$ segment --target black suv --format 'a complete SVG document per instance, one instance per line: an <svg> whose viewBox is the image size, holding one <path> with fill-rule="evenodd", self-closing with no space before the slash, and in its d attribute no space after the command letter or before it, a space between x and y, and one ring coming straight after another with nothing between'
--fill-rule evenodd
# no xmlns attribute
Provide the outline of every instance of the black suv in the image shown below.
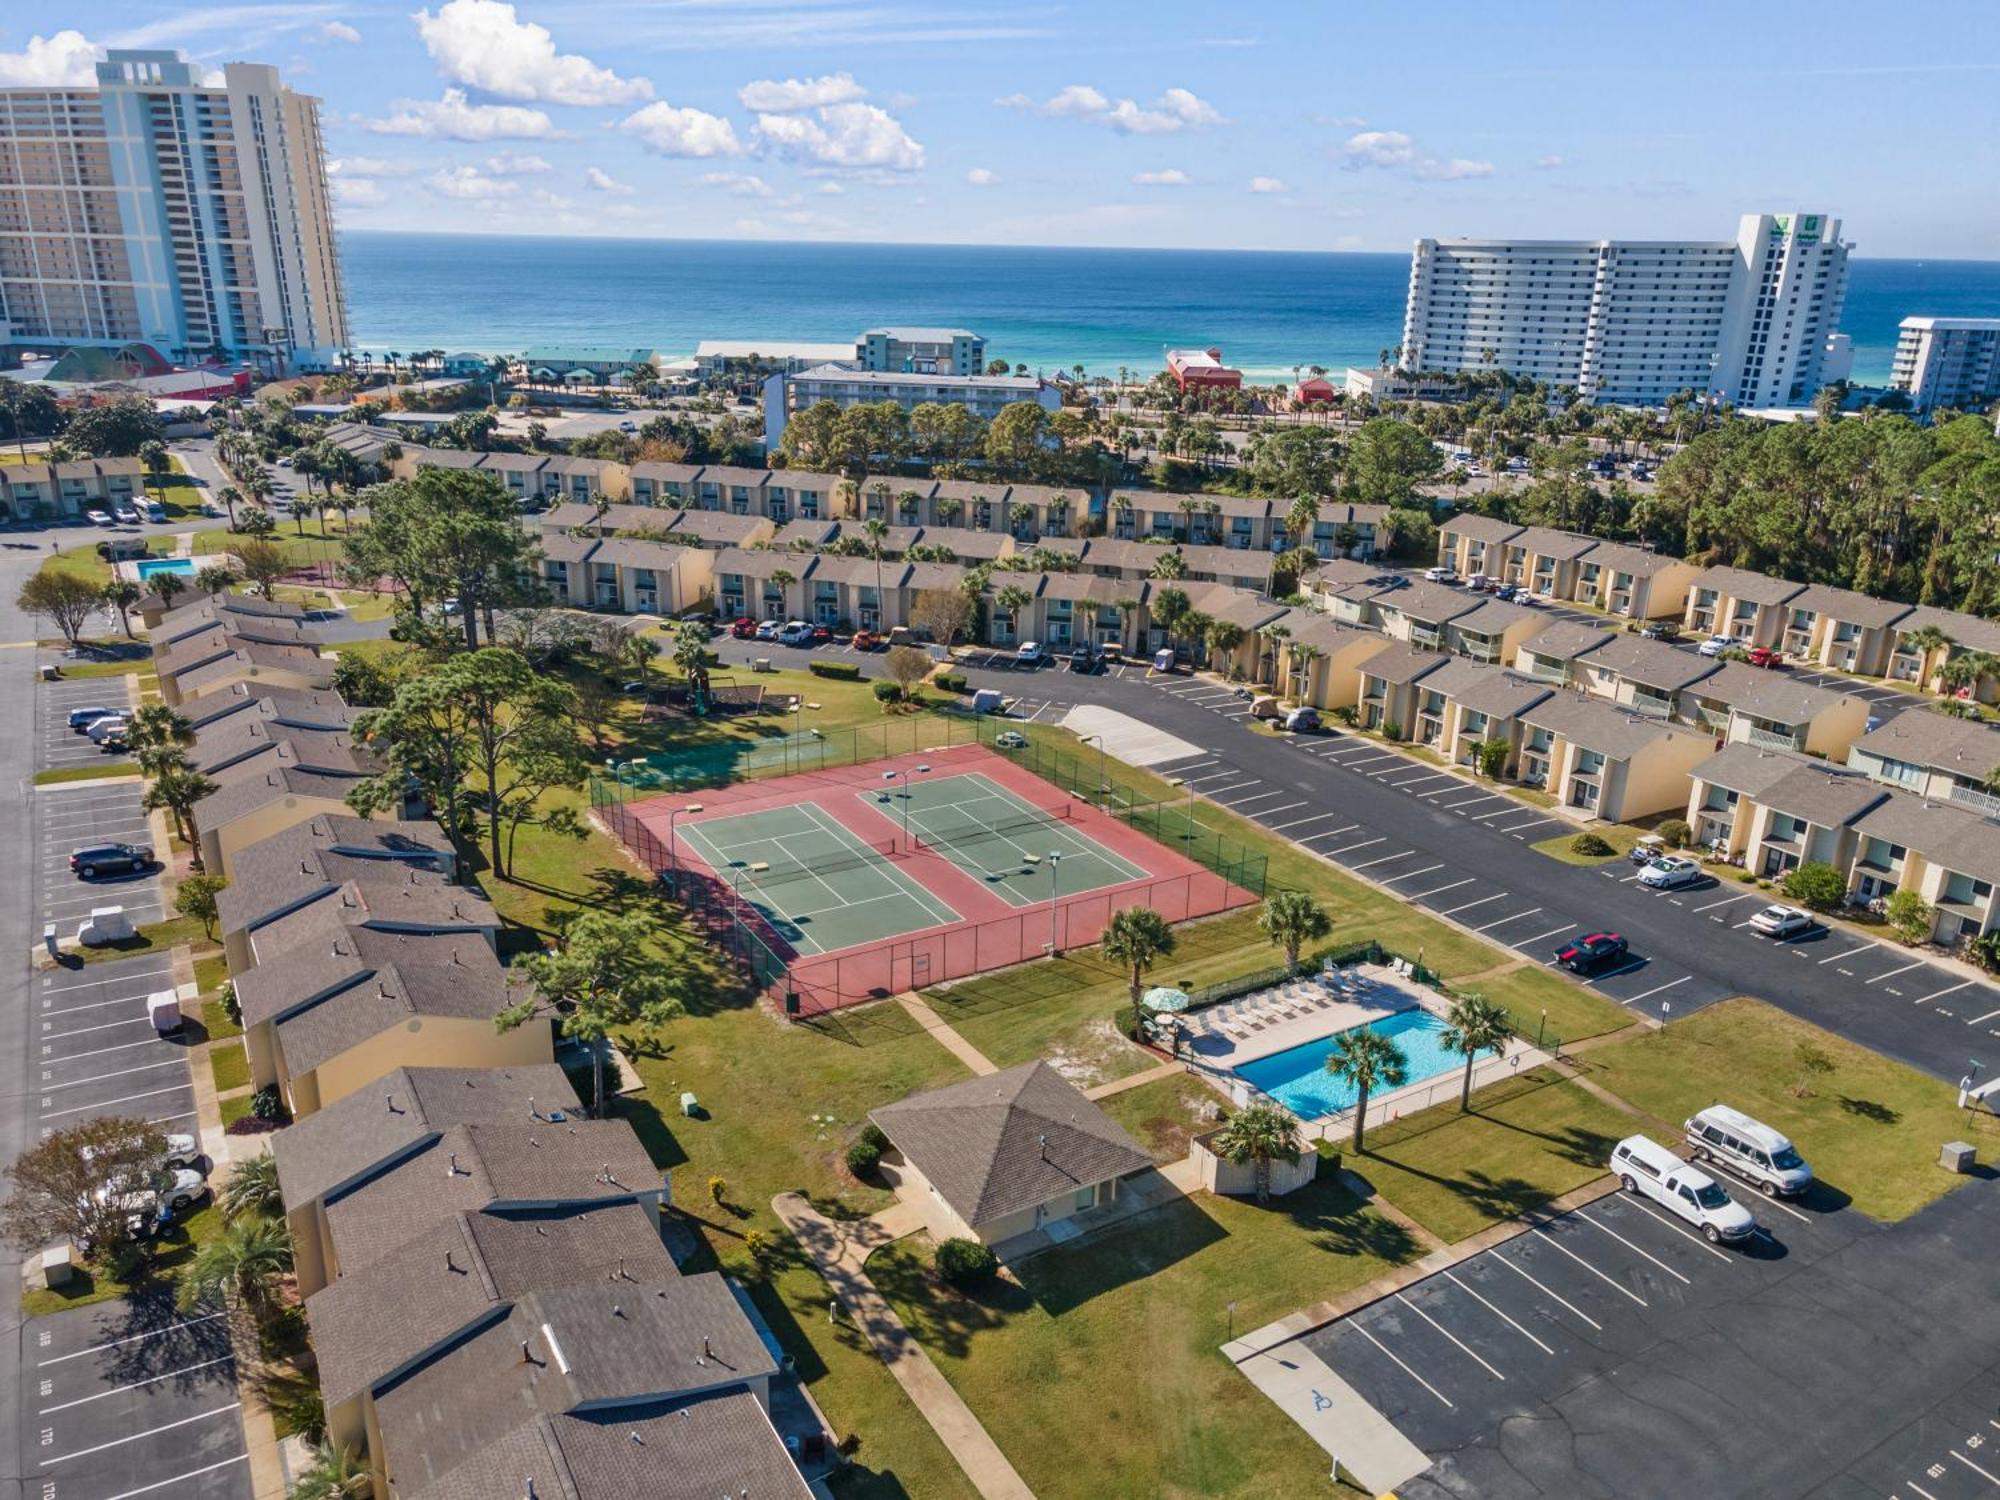
<svg viewBox="0 0 2000 1500"><path fill-rule="evenodd" d="M80 847L72 851L69 860L70 869L81 878L92 879L99 875L137 873L150 869L153 863L153 851L147 846L108 842Z"/></svg>

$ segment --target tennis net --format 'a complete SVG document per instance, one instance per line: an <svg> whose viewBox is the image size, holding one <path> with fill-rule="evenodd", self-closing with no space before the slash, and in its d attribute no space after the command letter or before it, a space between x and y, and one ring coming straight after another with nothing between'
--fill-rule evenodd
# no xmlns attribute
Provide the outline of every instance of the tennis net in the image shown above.
<svg viewBox="0 0 2000 1500"><path fill-rule="evenodd" d="M750 867L756 860L724 861L714 872L726 883L741 877L743 884L767 887L841 871L873 866L895 857L898 847L894 839L863 840L857 836L857 842L865 845L865 850L844 845L823 855L788 853L767 861L769 869L753 872Z"/></svg>
<svg viewBox="0 0 2000 1500"><path fill-rule="evenodd" d="M1037 809L1030 813L1017 813L993 820L977 819L954 809L953 816L965 819L958 826L947 829L918 826L913 835L919 849L948 856L951 850L1055 826L1072 818L1071 804L1064 803L1048 809ZM913 818L920 818L926 815L920 810L913 813Z"/></svg>

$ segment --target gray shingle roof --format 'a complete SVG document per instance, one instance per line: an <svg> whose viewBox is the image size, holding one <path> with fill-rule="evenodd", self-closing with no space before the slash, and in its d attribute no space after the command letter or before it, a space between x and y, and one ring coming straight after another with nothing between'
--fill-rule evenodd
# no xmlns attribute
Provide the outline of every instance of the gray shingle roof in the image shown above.
<svg viewBox="0 0 2000 1500"><path fill-rule="evenodd" d="M1611 669L1622 679L1669 692L1681 690L1716 673L1723 663L1632 632L1616 636L1580 659L1586 667Z"/></svg>
<svg viewBox="0 0 2000 1500"><path fill-rule="evenodd" d="M580 1102L562 1069L554 1063L501 1069L401 1068L293 1123L270 1138L288 1210L341 1190L457 1124L504 1118L534 1120L554 1111L575 1115Z"/></svg>
<svg viewBox="0 0 2000 1500"><path fill-rule="evenodd" d="M356 744L347 727L310 728L273 723L267 714L238 713L198 729L189 759L197 768L214 775L219 768L232 767L253 759L265 770L273 763L290 764L308 769L357 776L375 775L383 767L379 758Z"/></svg>
<svg viewBox="0 0 2000 1500"><path fill-rule="evenodd" d="M1625 573L1637 578L1650 578L1671 567L1683 565L1683 559L1616 542L1601 542L1589 552L1585 560L1613 572Z"/></svg>
<svg viewBox="0 0 2000 1500"><path fill-rule="evenodd" d="M1761 748L1745 742L1731 742L1690 771L1691 777L1758 800L1772 787L1796 770L1824 764L1795 753Z"/></svg>
<svg viewBox="0 0 2000 1500"><path fill-rule="evenodd" d="M2000 730L1978 721L1951 717L1926 708L1913 708L1897 715L1854 742L1853 750L1980 780L2000 765Z"/></svg>
<svg viewBox="0 0 2000 1500"><path fill-rule="evenodd" d="M1538 617L1535 610L1528 607L1496 599L1486 599L1470 612L1456 617L1450 623L1459 631L1490 636L1499 636L1515 626Z"/></svg>
<svg viewBox="0 0 2000 1500"><path fill-rule="evenodd" d="M1419 651L1405 643L1389 642L1355 664L1362 674L1395 685L1412 683L1437 670L1451 658L1434 651Z"/></svg>
<svg viewBox="0 0 2000 1500"><path fill-rule="evenodd" d="M669 535L671 540L682 541L695 537L712 545L741 545L771 524L767 519L754 515L739 515L723 512L688 510L666 514L679 516Z"/></svg>
<svg viewBox="0 0 2000 1500"><path fill-rule="evenodd" d="M1455 658L1424 678L1423 685L1426 690L1439 692L1469 709L1502 719L1514 718L1551 695L1554 690L1550 685L1515 675L1504 669Z"/></svg>
<svg viewBox="0 0 2000 1500"><path fill-rule="evenodd" d="M1440 583L1419 581L1411 586L1379 595L1375 601L1378 610L1385 613L1396 612L1410 618L1432 623L1443 623L1468 615L1482 607L1483 597Z"/></svg>
<svg viewBox="0 0 2000 1500"><path fill-rule="evenodd" d="M1714 566L1697 573L1691 584L1692 589L1712 589L1722 596L1749 601L1761 605L1775 605L1783 603L1802 593L1806 585L1749 570L1726 566Z"/></svg>
<svg viewBox="0 0 2000 1500"><path fill-rule="evenodd" d="M214 619L218 615L234 619L283 618L302 620L309 612L302 604L287 600L267 600L255 594L232 591L225 592L184 603L161 616L161 628L177 634L182 621Z"/></svg>
<svg viewBox="0 0 2000 1500"><path fill-rule="evenodd" d="M1821 827L1834 828L1851 825L1867 811L1887 798L1889 789L1854 772L1842 772L1814 761L1794 768L1766 787L1756 800L1763 805Z"/></svg>
<svg viewBox="0 0 2000 1500"><path fill-rule="evenodd" d="M1688 738L1711 739L1707 736L1677 729L1663 722L1634 715L1600 699L1559 692L1521 714L1523 722L1558 734L1572 743L1615 760L1626 759L1660 742Z"/></svg>
<svg viewBox="0 0 2000 1500"><path fill-rule="evenodd" d="M164 647L179 649L185 644L200 642L212 645L229 637L285 644L316 643L319 639L300 613L287 612L272 614L235 610L205 596L199 602L164 615L148 633L158 657L166 654Z"/></svg>
<svg viewBox="0 0 2000 1500"><path fill-rule="evenodd" d="M1522 643L1522 648L1540 657L1567 662L1594 650L1612 638L1612 631L1593 625L1569 620L1558 620Z"/></svg>
<svg viewBox="0 0 2000 1500"><path fill-rule="evenodd" d="M1516 524L1473 513L1460 513L1438 527L1441 532L1491 544L1505 542L1519 536L1524 529Z"/></svg>
<svg viewBox="0 0 2000 1500"><path fill-rule="evenodd" d="M1726 662L1718 672L1694 685L1690 691L1698 697L1733 708L1743 714L1789 725L1804 725L1843 702L1849 695L1803 681L1786 673L1752 667L1742 662Z"/></svg>
<svg viewBox="0 0 2000 1500"><path fill-rule="evenodd" d="M276 1019L274 1029L288 1075L299 1077L377 1037L416 1024L418 1018L473 1021L484 1027L524 993L521 983L512 983L478 936L408 938L399 934L371 933L371 937L408 943L409 967L379 961L367 969L351 969L346 976L330 978L326 987L309 993L305 1002ZM351 943L358 935L352 929L343 936Z"/></svg>
<svg viewBox="0 0 2000 1500"><path fill-rule="evenodd" d="M238 681L193 703L183 704L180 711L197 730L236 713L255 712L273 723L329 726L349 724L356 713L331 688L316 690L252 681Z"/></svg>
<svg viewBox="0 0 2000 1500"><path fill-rule="evenodd" d="M217 830L272 805L307 797L339 805L359 782L366 779L369 773L359 768L344 772L299 764L288 742L281 741L270 753L240 761L212 774L218 789L199 804L197 817L203 831Z"/></svg>
<svg viewBox="0 0 2000 1500"><path fill-rule="evenodd" d="M1885 627L1912 613L1911 605L1822 584L1813 584L1788 601L1789 608L1808 610L1827 618L1865 628Z"/></svg>
<svg viewBox="0 0 2000 1500"><path fill-rule="evenodd" d="M1151 1167L1152 1159L1106 1113L1039 1059L989 1076L963 1081L876 1109L870 1116L967 1224L976 1226L1074 1190Z"/></svg>
<svg viewBox="0 0 2000 1500"><path fill-rule="evenodd" d="M271 673L292 674L316 687L330 687L332 679L332 663L310 648L246 642L225 655L181 671L163 669L160 673L162 680L172 679L184 697L191 697L241 678L252 678Z"/></svg>
<svg viewBox="0 0 2000 1500"><path fill-rule="evenodd" d="M1528 555L1545 557L1559 561L1576 559L1599 545L1598 538L1546 527L1530 526L1508 540L1508 546L1521 548Z"/></svg>
<svg viewBox="0 0 2000 1500"><path fill-rule="evenodd" d="M1972 811L1899 791L1868 811L1854 826L1864 835L1882 838L1917 852L1927 862L1968 877L2000 883L2000 822L1982 817Z"/></svg>
<svg viewBox="0 0 2000 1500"><path fill-rule="evenodd" d="M1899 635L1914 632L1927 626L1936 626L1952 639L1959 650L1980 650L2000 653L2000 620L1989 619L1961 612L1920 605L1895 623Z"/></svg>

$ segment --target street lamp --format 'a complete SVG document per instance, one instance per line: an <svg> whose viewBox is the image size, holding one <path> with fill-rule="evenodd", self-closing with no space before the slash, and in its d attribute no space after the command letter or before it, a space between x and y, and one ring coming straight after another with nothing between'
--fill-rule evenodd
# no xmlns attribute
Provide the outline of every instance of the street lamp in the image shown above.
<svg viewBox="0 0 2000 1500"><path fill-rule="evenodd" d="M909 781L910 769L899 768L883 772L882 779L886 782L894 782L900 779L902 783L902 822L905 850L908 851L910 841L909 818ZM919 774L931 772L930 764L920 764L912 769Z"/></svg>
<svg viewBox="0 0 2000 1500"><path fill-rule="evenodd" d="M1098 770L1098 790L1100 794L1105 793L1108 789L1105 783L1104 771L1105 767L1105 747L1102 733L1083 737L1079 743L1086 744L1096 740L1099 749Z"/></svg>
<svg viewBox="0 0 2000 1500"><path fill-rule="evenodd" d="M1057 938L1057 928L1059 909L1059 865L1063 855L1052 850L1047 856L1051 877L1050 918L1050 953L1052 957L1059 956L1060 950Z"/></svg>
<svg viewBox="0 0 2000 1500"><path fill-rule="evenodd" d="M1195 837L1194 790L1191 780L1183 779L1176 783L1170 779L1169 784L1180 784L1186 786L1188 795L1187 809L1185 816L1187 825L1182 836L1184 841L1192 842Z"/></svg>
<svg viewBox="0 0 2000 1500"><path fill-rule="evenodd" d="M671 809L668 815L670 887L677 899L678 893L678 869L677 846L675 832L675 818L685 814L696 814L703 811L703 804L696 803Z"/></svg>

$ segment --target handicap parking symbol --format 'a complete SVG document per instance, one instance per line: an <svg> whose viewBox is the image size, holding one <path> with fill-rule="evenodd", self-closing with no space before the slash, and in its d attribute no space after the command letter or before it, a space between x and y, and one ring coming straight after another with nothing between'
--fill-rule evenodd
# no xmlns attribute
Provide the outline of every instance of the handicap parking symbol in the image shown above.
<svg viewBox="0 0 2000 1500"><path fill-rule="evenodd" d="M1314 1411L1330 1410L1334 1403L1315 1388L1312 1392L1313 1406Z"/></svg>

